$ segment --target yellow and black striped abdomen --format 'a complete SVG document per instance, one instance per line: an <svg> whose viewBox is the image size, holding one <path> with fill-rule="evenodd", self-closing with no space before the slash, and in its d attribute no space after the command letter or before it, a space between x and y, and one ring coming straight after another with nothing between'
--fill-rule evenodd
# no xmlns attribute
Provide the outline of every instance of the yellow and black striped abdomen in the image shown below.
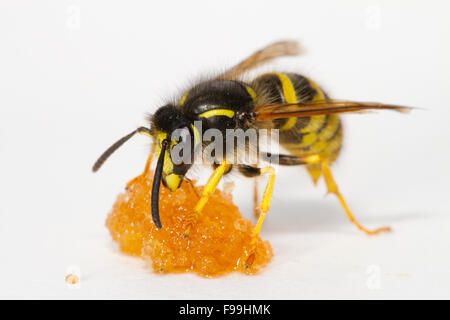
<svg viewBox="0 0 450 320"><path fill-rule="evenodd" d="M307 117L282 119L273 121L273 127L279 129L279 137L280 145L287 150L293 155L303 156L314 155L319 155L329 163L331 163L338 157L342 142L342 126L338 115L332 114ZM281 73L277 72L264 74L254 80L251 86L260 94L266 95L270 103L292 103L326 99L325 93L311 80L298 74L290 73ZM312 164L307 166L309 173L315 182L321 175L321 164Z"/></svg>

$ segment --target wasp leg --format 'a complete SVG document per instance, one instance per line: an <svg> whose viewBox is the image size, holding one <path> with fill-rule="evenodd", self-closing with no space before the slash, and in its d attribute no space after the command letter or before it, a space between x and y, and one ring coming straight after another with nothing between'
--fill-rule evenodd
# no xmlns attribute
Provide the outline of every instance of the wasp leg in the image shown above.
<svg viewBox="0 0 450 320"><path fill-rule="evenodd" d="M149 172L152 161L154 148L154 146L152 143L151 147L149 156L148 156L144 171L143 172L143 173L137 176L131 180L126 184L126 189L127 189L139 179L142 178L140 177L146 178Z"/></svg>
<svg viewBox="0 0 450 320"><path fill-rule="evenodd" d="M304 165L314 163L320 162L320 157L317 155L312 155L304 157L295 156L291 155L279 154L274 154L268 153L262 152L264 153L260 153L261 158L268 162L275 161L281 165L291 166ZM258 204L258 193L257 176L255 176L254 187L254 199L253 197L254 205L254 215L257 219L260 215L260 210ZM243 174L247 176L253 176L252 170L248 170L248 166L241 166L240 169Z"/></svg>
<svg viewBox="0 0 450 320"><path fill-rule="evenodd" d="M276 163L280 165L287 166L293 166L304 165L308 164L319 163L321 160L319 155L300 156L281 154L261 153L261 155L262 159L271 163Z"/></svg>
<svg viewBox="0 0 450 320"><path fill-rule="evenodd" d="M220 164L214 171L208 180L208 181L203 190L202 194L193 211L190 215L187 220L187 226L183 236L184 238L188 237L199 215L202 211L208 200L210 195L212 195L216 188L220 180L225 173L229 170L230 165L224 159Z"/></svg>
<svg viewBox="0 0 450 320"><path fill-rule="evenodd" d="M270 205L273 189L275 178L275 172L273 167L268 166L261 169L253 168L254 170L258 170L260 175L263 174L269 174L269 179L265 189L263 195L261 203L259 207L260 209L260 213L259 218L252 235L251 244L251 248L250 253L246 261L246 267L249 268L253 263L255 259L256 247L260 230L261 230L262 224L267 213L270 207Z"/></svg>
<svg viewBox="0 0 450 320"><path fill-rule="evenodd" d="M258 203L258 179L256 176L254 179L254 188L253 205L254 217L258 219L260 215L260 209Z"/></svg>
<svg viewBox="0 0 450 320"><path fill-rule="evenodd" d="M388 227L383 227L373 230L369 230L364 227L355 219L353 215L340 192L339 193L338 187L332 175L328 164L326 161L322 161L322 170L327 187L329 193L335 194L338 198L350 221L359 229L365 233L369 235L373 235L384 232L392 230Z"/></svg>

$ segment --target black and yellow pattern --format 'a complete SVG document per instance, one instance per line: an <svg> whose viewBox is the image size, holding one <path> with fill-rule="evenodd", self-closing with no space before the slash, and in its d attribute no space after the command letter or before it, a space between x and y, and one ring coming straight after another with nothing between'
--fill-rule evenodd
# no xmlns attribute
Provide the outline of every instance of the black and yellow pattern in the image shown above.
<svg viewBox="0 0 450 320"><path fill-rule="evenodd" d="M307 117L293 117L285 119L278 119L273 121L274 128L279 129L279 133L280 145L288 150L290 154L301 157L306 157L312 155L317 155L331 163L338 157L341 148L342 140L342 129L341 122L338 115L332 114ZM257 78L252 82L252 86L262 94L265 94L267 99L272 103L288 104L300 102L321 101L327 99L326 95L320 87L312 80L298 74L277 72L264 74ZM322 172L320 163L314 163L306 166L314 182L317 182Z"/></svg>
<svg viewBox="0 0 450 320"><path fill-rule="evenodd" d="M263 74L249 83L242 81L240 76L250 70L279 57L295 55L301 52L299 45L291 41L280 41L258 50L236 65L215 78L197 83L188 90L177 100L161 107L149 118L150 128L140 127L122 138L115 143L102 154L93 166L93 171L97 171L111 154L137 133L144 134L153 138L153 148L157 161L153 183L151 199L152 220L159 229L163 226L159 218L159 192L161 183L172 191L180 186L195 160L192 153L189 158L191 162L175 163L172 158L172 149L181 143L195 151L208 145L200 138L207 129L218 129L223 135L225 145L227 141L226 131L230 129L239 129L244 131L250 128L279 129L279 142L290 154L279 155L280 165L305 165L315 183L323 175L328 192L336 195L350 220L361 230L368 234L374 234L390 230L386 227L373 230L367 229L357 222L343 198L331 173L330 166L340 154L343 136L342 124L338 114L371 110L392 110L404 112L411 108L387 104L329 99L320 87L310 79L298 74L277 72ZM191 215L185 235L188 235L198 216L222 177L230 171L233 165L245 176L250 177L265 175L269 177L259 208L261 212L252 240L255 245L264 217L269 209L276 171L270 166L259 168L256 164L228 163L228 157L215 159L214 172L208 181L197 205ZM251 267L255 250L249 252L247 265ZM178 129L187 134L179 137L171 136ZM225 156L230 152L235 152L243 146L234 145L235 150L225 150ZM150 156L143 174L150 170ZM197 128L195 123L200 123L201 127Z"/></svg>

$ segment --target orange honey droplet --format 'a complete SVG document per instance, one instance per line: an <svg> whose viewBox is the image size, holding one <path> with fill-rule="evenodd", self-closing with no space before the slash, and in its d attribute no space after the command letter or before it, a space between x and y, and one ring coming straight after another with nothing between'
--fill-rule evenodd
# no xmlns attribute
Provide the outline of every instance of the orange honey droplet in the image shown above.
<svg viewBox="0 0 450 320"><path fill-rule="evenodd" d="M78 283L79 281L79 277L77 275L73 274L69 274L67 275L66 275L65 279L66 283L70 285L74 285Z"/></svg>
<svg viewBox="0 0 450 320"><path fill-rule="evenodd" d="M221 275L234 271L238 271L248 274L256 273L269 263L273 255L269 242L258 239L253 262L251 268L246 267L246 262L252 250L251 240L254 227L252 223L242 217L238 209L232 202L231 194L217 190L213 193L199 216L187 238L182 237L187 227L187 220L198 200L198 194L202 193L202 188L195 186L196 191L187 183L182 183L179 189L173 192L162 186L160 192L160 214L163 228L158 230L152 222L150 207L151 181L147 178L140 176L131 181L126 191L118 196L112 210L107 217L106 224L113 239L118 242L121 251L131 255L139 256L150 262L154 271L167 273L180 272L194 272L207 277ZM148 176L154 176L151 172Z"/></svg>

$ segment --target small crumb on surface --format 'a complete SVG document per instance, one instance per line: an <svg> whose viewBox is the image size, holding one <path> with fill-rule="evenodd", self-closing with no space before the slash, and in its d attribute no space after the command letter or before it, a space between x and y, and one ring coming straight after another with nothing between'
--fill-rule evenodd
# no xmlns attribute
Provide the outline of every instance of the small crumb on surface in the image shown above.
<svg viewBox="0 0 450 320"><path fill-rule="evenodd" d="M79 277L77 275L73 274L67 274L65 278L65 282L69 285L75 285L79 283Z"/></svg>

